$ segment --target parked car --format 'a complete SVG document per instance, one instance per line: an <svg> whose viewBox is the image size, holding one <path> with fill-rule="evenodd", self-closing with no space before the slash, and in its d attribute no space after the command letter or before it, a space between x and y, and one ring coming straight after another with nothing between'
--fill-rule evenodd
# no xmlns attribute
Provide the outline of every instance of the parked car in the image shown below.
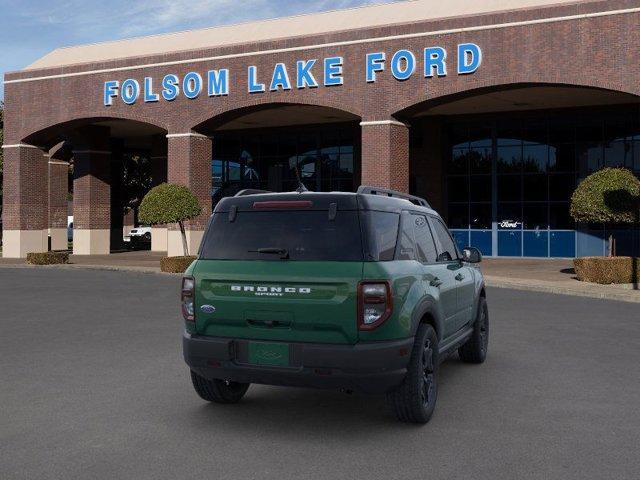
<svg viewBox="0 0 640 480"><path fill-rule="evenodd" d="M443 221L424 199L370 187L361 187L357 193L269 193L241 192L218 203L206 231L197 259L187 270L182 282L182 311L185 322L183 349L196 393L205 400L220 403L236 403L244 396L251 383L340 389L368 393L386 393L399 421L427 423L435 408L438 385L438 364L455 351L464 362L483 363L487 354L489 322L483 275L475 265L482 260L480 252L472 247L460 252Z"/></svg>
<svg viewBox="0 0 640 480"><path fill-rule="evenodd" d="M151 244L151 240L152 236L151 227L147 226L139 226L131 230L128 235L124 237L125 244L131 249L138 248L150 248Z"/></svg>

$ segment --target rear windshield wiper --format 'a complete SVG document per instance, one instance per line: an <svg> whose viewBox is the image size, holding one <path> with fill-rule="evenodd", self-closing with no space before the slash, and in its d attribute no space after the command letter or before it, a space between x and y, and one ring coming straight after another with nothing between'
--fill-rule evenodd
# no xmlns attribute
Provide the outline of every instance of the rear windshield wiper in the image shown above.
<svg viewBox="0 0 640 480"><path fill-rule="evenodd" d="M282 248L276 248L270 247L272 248L260 248L256 250L249 250L250 253L271 254L276 255L280 255L281 260L282 259L290 259L289 254L287 250Z"/></svg>

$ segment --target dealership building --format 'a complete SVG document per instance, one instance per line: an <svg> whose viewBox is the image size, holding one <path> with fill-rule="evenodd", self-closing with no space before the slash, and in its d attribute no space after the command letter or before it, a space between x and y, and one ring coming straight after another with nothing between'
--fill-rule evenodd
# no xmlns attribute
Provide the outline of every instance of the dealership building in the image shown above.
<svg viewBox="0 0 640 480"><path fill-rule="evenodd" d="M29 252L66 248L68 178L69 162L73 165L74 254L108 254L122 239L122 156L134 153L150 158L153 184L169 182L188 186L200 200L204 214L188 223L187 232L192 250L198 245L213 206L221 198L248 187L282 192L296 188L298 174L310 191L354 190L363 184L405 191L424 197L444 216L460 244L477 246L485 255L517 257L567 257L603 254L608 233L602 225L575 225L569 214L569 198L580 179L605 166L626 167L640 173L640 5L639 1L512 0L416 0L89 45L57 49L20 71L5 74L5 113L3 211L3 257L23 257ZM179 231L173 226L153 228L153 249L181 255ZM630 252L639 234L617 226L618 253Z"/></svg>

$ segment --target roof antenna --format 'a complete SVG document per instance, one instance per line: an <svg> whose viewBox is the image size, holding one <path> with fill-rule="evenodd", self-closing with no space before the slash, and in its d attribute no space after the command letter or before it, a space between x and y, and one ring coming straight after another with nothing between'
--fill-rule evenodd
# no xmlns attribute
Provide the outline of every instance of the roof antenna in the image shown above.
<svg viewBox="0 0 640 480"><path fill-rule="evenodd" d="M294 191L297 193L303 193L308 192L308 190L302 181L300 175L298 167L296 163L295 169L298 185L297 189Z"/></svg>

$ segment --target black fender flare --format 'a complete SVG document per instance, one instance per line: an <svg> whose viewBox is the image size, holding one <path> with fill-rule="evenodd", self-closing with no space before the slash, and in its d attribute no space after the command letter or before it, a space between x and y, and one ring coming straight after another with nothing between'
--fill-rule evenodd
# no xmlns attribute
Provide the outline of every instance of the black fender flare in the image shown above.
<svg viewBox="0 0 640 480"><path fill-rule="evenodd" d="M425 316L428 315L432 318L433 322L430 322L434 328L439 339L442 339L442 335L444 331L443 318L442 320L441 315L436 306L436 301L431 297L424 297L417 305L412 314L412 324L411 328L412 336L415 336L419 326Z"/></svg>

